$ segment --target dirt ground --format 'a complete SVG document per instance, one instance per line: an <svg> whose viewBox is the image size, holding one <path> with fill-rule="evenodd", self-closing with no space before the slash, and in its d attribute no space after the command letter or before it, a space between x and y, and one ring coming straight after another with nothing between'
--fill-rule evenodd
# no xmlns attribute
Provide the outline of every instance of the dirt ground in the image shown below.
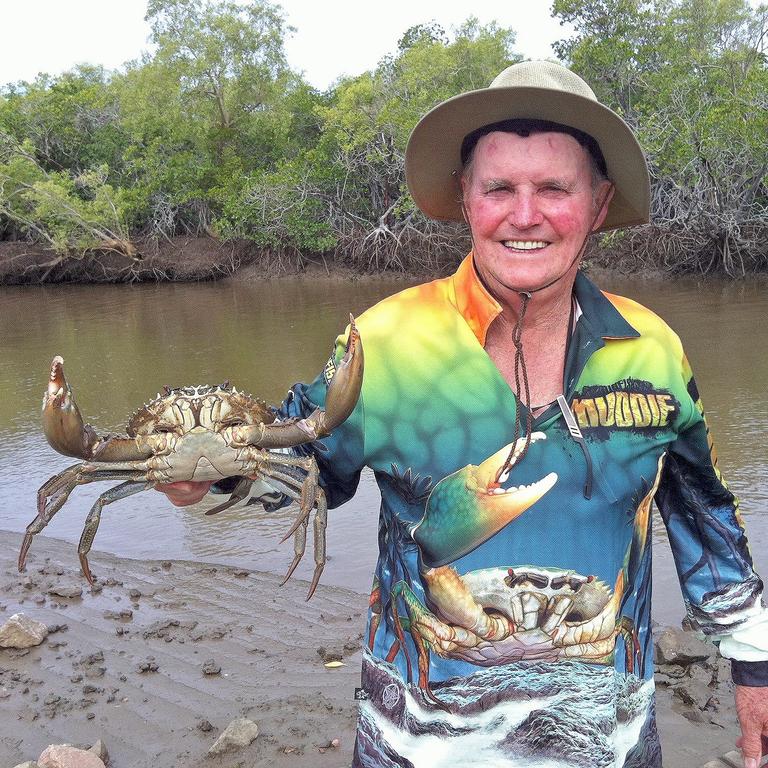
<svg viewBox="0 0 768 768"><path fill-rule="evenodd" d="M291 581L281 589L276 575L185 561L141 561L95 553L89 558L98 583L93 590L81 576L74 545L38 535L29 553L26 573L18 574L15 564L22 536L0 531L0 624L19 611L53 629L43 644L28 651L0 649L0 767L36 759L49 743L91 744L101 738L107 746L113 768L231 768L235 766L339 768L350 765L355 723L354 689L359 684L360 652L367 602L365 595L321 585L312 601L305 602L307 582ZM737 732L733 713L721 711L722 726L692 723L675 710L670 693L661 689L657 704L666 768L694 768L732 749ZM258 723L259 736L247 749L211 759L205 753L229 722L243 715ZM340 657L344 666L326 668L323 662ZM328 746L338 738L338 748Z"/></svg>

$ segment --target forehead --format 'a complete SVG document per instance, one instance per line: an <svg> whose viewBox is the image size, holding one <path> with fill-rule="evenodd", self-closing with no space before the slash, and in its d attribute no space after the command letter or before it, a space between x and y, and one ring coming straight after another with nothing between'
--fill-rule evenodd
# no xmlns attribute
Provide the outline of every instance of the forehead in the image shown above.
<svg viewBox="0 0 768 768"><path fill-rule="evenodd" d="M541 169L550 172L577 175L581 173L589 174L589 160L586 149L572 136L564 133L552 132L543 132L533 133L526 137L510 132L496 131L481 137L475 148L472 160L473 170L480 168L489 172L498 172L518 169L525 170Z"/></svg>

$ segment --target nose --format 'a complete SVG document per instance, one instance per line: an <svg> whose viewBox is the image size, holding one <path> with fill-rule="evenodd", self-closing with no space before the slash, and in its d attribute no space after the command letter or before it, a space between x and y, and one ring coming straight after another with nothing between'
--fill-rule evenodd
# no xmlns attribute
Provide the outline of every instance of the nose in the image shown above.
<svg viewBox="0 0 768 768"><path fill-rule="evenodd" d="M525 230L542 223L543 219L543 215L540 209L534 193L526 190L518 190L511 201L510 209L508 215L508 220L517 230Z"/></svg>

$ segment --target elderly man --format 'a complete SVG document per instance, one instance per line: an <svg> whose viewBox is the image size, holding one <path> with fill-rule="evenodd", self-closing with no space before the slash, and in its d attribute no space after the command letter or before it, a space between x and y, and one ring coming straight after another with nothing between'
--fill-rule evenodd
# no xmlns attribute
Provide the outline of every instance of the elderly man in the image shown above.
<svg viewBox="0 0 768 768"><path fill-rule="evenodd" d="M602 293L578 270L590 233L647 222L650 188L643 154L632 132L576 75L555 63L529 62L508 67L487 89L462 94L436 107L417 124L407 148L408 184L417 206L434 219L467 220L473 249L454 275L387 298L358 319L367 359L362 394L351 417L319 446L311 444L331 507L352 496L363 466L373 467L382 495L377 563L364 657L355 766L565 766L659 768L662 763L654 717L652 640L650 630L651 559L650 508L654 499L666 523L690 620L732 659L746 767L756 766L768 724L768 628L737 505L718 472L698 392L679 339L657 316L631 300ZM280 412L285 416L305 415L324 402L327 381L344 347L342 338L322 375L310 386L297 385ZM205 493L208 484L164 486L173 503L190 503Z"/></svg>

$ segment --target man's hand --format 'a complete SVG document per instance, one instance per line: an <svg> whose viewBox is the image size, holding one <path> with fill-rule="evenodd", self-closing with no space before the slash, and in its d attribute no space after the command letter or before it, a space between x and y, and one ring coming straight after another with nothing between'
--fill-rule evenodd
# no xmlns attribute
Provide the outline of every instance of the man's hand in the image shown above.
<svg viewBox="0 0 768 768"><path fill-rule="evenodd" d="M768 755L768 687L754 687L735 685L735 692L736 709L742 733L736 744L742 751L745 768L758 768L762 756Z"/></svg>
<svg viewBox="0 0 768 768"><path fill-rule="evenodd" d="M175 506L180 507L191 505L201 501L209 491L213 481L179 481L177 482L162 484L159 483L155 485L155 489L165 494L170 502Z"/></svg>

